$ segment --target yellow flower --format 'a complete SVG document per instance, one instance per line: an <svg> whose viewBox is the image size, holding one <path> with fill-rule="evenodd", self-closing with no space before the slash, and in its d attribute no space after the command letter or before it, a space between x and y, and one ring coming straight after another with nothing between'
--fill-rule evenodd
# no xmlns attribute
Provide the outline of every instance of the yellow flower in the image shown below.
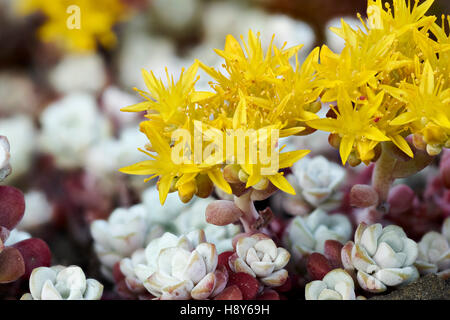
<svg viewBox="0 0 450 320"><path fill-rule="evenodd" d="M335 119L331 118L312 120L308 122L311 127L332 133L339 134L341 139L339 151L341 156L342 163L345 164L350 154L354 148L358 153L361 160L366 163L372 159L374 155L373 150L379 142L391 140L377 127L377 120L375 115L379 109L384 97L383 91L368 101L363 100L352 102L344 88L340 88L338 92L337 103L337 108L333 108L336 115Z"/></svg>
<svg viewBox="0 0 450 320"><path fill-rule="evenodd" d="M121 0L54 0L50 1L46 0L18 0L16 3L18 12L23 15L41 11L47 18L44 24L39 28L38 33L39 37L42 41L55 43L63 49L68 51L83 52L87 52L96 50L98 42L106 48L112 48L117 42L116 36L112 29L115 24L126 18L127 13L127 8ZM67 9L73 8L74 5L79 7L79 28L69 28L68 23L72 14L77 14Z"/></svg>
<svg viewBox="0 0 450 320"><path fill-rule="evenodd" d="M278 145L278 138L297 134L303 130L305 121L318 118L316 113L320 107L317 102L321 89L315 81L319 49L313 51L301 67L297 60L295 70L289 61L297 53L301 46L288 49L279 49L273 45L264 54L259 37L249 30L248 42L243 49L235 38L227 36L225 50L215 50L225 61L226 75L198 61L182 74L177 82L167 74L167 84L144 70L143 75L148 92L137 90L146 101L122 109L122 111L135 112L146 111L148 120L141 123L141 130L146 133L150 141L146 152L152 159L121 169L123 173L151 175L149 179L159 176L160 201L164 201L168 192L177 190L182 201L189 201L193 194L206 194L198 183L208 184L204 177L227 193L232 193L231 185L224 179L223 170L227 164L236 164L245 185L260 190L267 188L270 182L281 190L290 193L296 193L279 170L289 166L309 152L305 150L282 153ZM199 66L216 81L210 85L215 92L199 92L195 90L196 76ZM182 152L183 156L177 157Z"/></svg>
<svg viewBox="0 0 450 320"><path fill-rule="evenodd" d="M146 182L159 176L158 187L161 205L165 202L167 195L172 187L183 191L183 186L187 186L195 182L195 178L201 173L205 174L210 178L212 182L227 193L231 193L231 189L229 185L225 180L220 170L220 166L197 166L193 164L185 163L175 163L173 159L171 146L161 134L152 125L151 121L145 121L141 123L141 131L145 133L151 144L150 152L139 149L153 159L144 161L120 169L121 172L136 175L151 175L145 180ZM193 187L193 194L197 190Z"/></svg>
<svg viewBox="0 0 450 320"><path fill-rule="evenodd" d="M198 70L198 63L194 63L186 72L182 71L179 80L175 83L173 77L170 77L166 68L167 85L160 79L158 80L152 72L150 74L147 70L142 70L142 74L149 93L135 88L146 101L121 109L121 111L128 112L134 112L149 111L147 117L153 120L159 120L166 126L183 126L188 116L195 113L195 103L205 100L215 95L210 92L201 92L195 91L194 85L198 79L196 75Z"/></svg>
<svg viewBox="0 0 450 320"><path fill-rule="evenodd" d="M426 61L420 77L420 81L418 85L411 83L402 83L399 88L384 86L384 89L407 106L407 110L399 115L390 122L391 125L406 126L410 127L411 131L423 135L425 142L435 148L441 148L449 143L450 131L450 88L442 89L442 77L435 79L435 74L429 61Z"/></svg>

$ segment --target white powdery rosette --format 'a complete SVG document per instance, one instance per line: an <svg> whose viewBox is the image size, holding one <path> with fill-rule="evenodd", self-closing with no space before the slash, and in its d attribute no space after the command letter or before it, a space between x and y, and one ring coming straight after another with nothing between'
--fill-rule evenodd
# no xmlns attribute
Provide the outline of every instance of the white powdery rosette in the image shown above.
<svg viewBox="0 0 450 320"><path fill-rule="evenodd" d="M185 236L178 237L166 232L162 237L152 240L145 250L139 250L129 259L122 259L120 266L122 273L126 276L125 280L129 288L135 292L141 292L144 286L151 294L160 299L167 300L207 299L220 293L225 287L229 276L224 268L217 269L218 256L214 245L206 242L204 231L200 230L191 232Z"/></svg>
<svg viewBox="0 0 450 320"><path fill-rule="evenodd" d="M79 92L70 94L48 106L42 113L40 119L42 127L40 142L43 150L51 154L55 159L58 166L64 169L78 168L84 165L85 157L90 147L101 142L111 136L111 123L100 113L94 95Z"/></svg>
<svg viewBox="0 0 450 320"><path fill-rule="evenodd" d="M164 230L161 226L149 224L148 216L149 214L146 209L142 204L138 204L129 208L119 208L115 209L107 220L97 220L93 221L90 227L92 236L94 240L94 249L102 265L101 270L106 277L112 280L112 271L114 264L129 256L138 249L143 248L151 239L162 235Z"/></svg>
<svg viewBox="0 0 450 320"><path fill-rule="evenodd" d="M292 168L293 174L288 177L289 181L294 185L298 192L297 193L308 203L315 208L321 208L325 210L330 210L336 208L340 203L342 196L342 194L336 191L344 179L345 177L345 169L337 164L329 161L324 156L317 156L313 158L306 157L295 163Z"/></svg>
<svg viewBox="0 0 450 320"><path fill-rule="evenodd" d="M351 223L347 217L341 214L328 214L321 209L317 209L309 215L305 217L298 216L292 219L283 236L283 242L293 255L294 259L299 260L313 252L323 253L324 249L325 240L337 240L343 244L350 239L352 231L352 227Z"/></svg>
<svg viewBox="0 0 450 320"><path fill-rule="evenodd" d="M386 291L388 286L397 286L404 285L416 280L420 276L414 264L418 255L418 247L417 243L407 237L402 228L394 225L390 225L383 228L381 224L375 224L368 226L362 222L358 227L355 233L355 242L348 242L343 248L341 254L343 264L345 269L350 270L356 269L358 283L364 290L376 293Z"/></svg>
<svg viewBox="0 0 450 320"><path fill-rule="evenodd" d="M159 193L156 187L152 186L144 191L141 196L143 205L146 207L149 212L149 218L151 222L167 225L173 227L174 221L183 211L190 207L191 203L186 204L181 201L176 193L169 193L163 206L160 204Z"/></svg>
<svg viewBox="0 0 450 320"><path fill-rule="evenodd" d="M30 292L22 296L21 300L100 300L103 293L103 285L94 279L87 279L82 269L77 266L72 266L66 267L58 265L49 268L45 267L40 267L33 270L31 274L29 282Z"/></svg>
<svg viewBox="0 0 450 320"><path fill-rule="evenodd" d="M431 231L424 235L418 245L419 252L415 265L421 274L438 273L450 273L450 218L447 218L444 222L442 228L442 233Z"/></svg>
<svg viewBox="0 0 450 320"><path fill-rule="evenodd" d="M291 255L287 250L281 247L277 247L273 240L262 233L240 238L236 244L236 251L229 259L229 267L235 272L244 272L260 280L265 285L271 287L275 287L283 285L288 278L288 274L287 270L283 269L289 261Z"/></svg>
<svg viewBox="0 0 450 320"><path fill-rule="evenodd" d="M347 300L366 299L360 296L356 297L355 292L355 288L353 279L344 269L339 268L331 271L326 274L322 280L316 280L311 282L306 285L305 290L305 300Z"/></svg>

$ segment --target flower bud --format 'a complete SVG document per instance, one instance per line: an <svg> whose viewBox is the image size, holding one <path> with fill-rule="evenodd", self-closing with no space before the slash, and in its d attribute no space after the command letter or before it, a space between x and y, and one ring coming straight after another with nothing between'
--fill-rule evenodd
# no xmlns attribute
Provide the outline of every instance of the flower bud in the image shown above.
<svg viewBox="0 0 450 320"><path fill-rule="evenodd" d="M361 162L361 159L359 159L355 152L351 152L347 160L350 166L354 167L358 166Z"/></svg>
<svg viewBox="0 0 450 320"><path fill-rule="evenodd" d="M423 136L418 134L413 134L412 137L412 142L417 149L422 150L426 150L426 144L424 140L423 141Z"/></svg>
<svg viewBox="0 0 450 320"><path fill-rule="evenodd" d="M249 176L245 171L241 169L242 170L239 170L238 176L240 181L244 183L246 183L249 177Z"/></svg>
<svg viewBox="0 0 450 320"><path fill-rule="evenodd" d="M197 188L196 195L201 198L206 198L210 196L214 189L214 184L206 174L198 174L196 178L196 184Z"/></svg>
<svg viewBox="0 0 450 320"><path fill-rule="evenodd" d="M308 111L313 113L317 113L322 107L322 105L320 101L316 101L310 104L305 106L305 111Z"/></svg>
<svg viewBox="0 0 450 320"><path fill-rule="evenodd" d="M236 164L229 164L225 166L223 170L223 175L225 180L230 183L238 183L242 181L239 178L239 176L240 166Z"/></svg>
<svg viewBox="0 0 450 320"><path fill-rule="evenodd" d="M350 192L350 204L355 207L364 208L377 205L379 200L378 194L371 186L367 185L359 184L355 184L352 188Z"/></svg>
<svg viewBox="0 0 450 320"><path fill-rule="evenodd" d="M437 145L433 145L427 144L426 149L427 153L431 156L439 155L442 150L442 148L441 147Z"/></svg>
<svg viewBox="0 0 450 320"><path fill-rule="evenodd" d="M262 178L259 182L252 186L254 188L252 189L263 191L261 190L265 190L269 185L269 180L265 178Z"/></svg>
<svg viewBox="0 0 450 320"><path fill-rule="evenodd" d="M223 200L218 200L209 204L206 209L206 221L209 223L220 226L224 226L232 223L237 221L243 214L241 210L235 205L233 201Z"/></svg>
<svg viewBox="0 0 450 320"><path fill-rule="evenodd" d="M191 181L185 183L179 186L178 187L178 193L180 200L184 203L188 203L192 198L196 192L197 190L196 186L195 181L191 180Z"/></svg>
<svg viewBox="0 0 450 320"><path fill-rule="evenodd" d="M388 202L390 206L390 213L395 215L403 213L410 209L412 206L415 195L413 190L409 186L402 184L392 187L388 196Z"/></svg>
<svg viewBox="0 0 450 320"><path fill-rule="evenodd" d="M328 141L330 145L331 146L336 149L338 149L340 145L341 139L341 137L337 134L336 134L333 133L328 136Z"/></svg>

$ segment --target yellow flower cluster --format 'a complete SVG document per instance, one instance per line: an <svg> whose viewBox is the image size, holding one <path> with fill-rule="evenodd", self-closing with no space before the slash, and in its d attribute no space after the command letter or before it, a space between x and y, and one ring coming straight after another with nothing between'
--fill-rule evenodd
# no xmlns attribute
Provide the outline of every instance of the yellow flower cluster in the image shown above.
<svg viewBox="0 0 450 320"><path fill-rule="evenodd" d="M308 121L308 126L333 133L330 140L339 148L343 164L349 159L351 164L366 163L376 160L380 141L391 141L406 154L413 158L413 152L404 138L412 133L416 148L425 149L432 155L438 154L442 148L450 146L450 39L446 29L444 16L441 26L436 23L436 17L425 15L434 0L416 1L413 5L405 0L393 0L393 7L379 0L369 0L367 10L367 22L359 17L365 28L354 30L342 20L342 28L334 28L333 31L345 40L345 47L340 54L334 53L324 45L321 50L318 71L318 80L325 91L321 98L323 102L337 103L337 107L331 107L330 118Z"/></svg>
<svg viewBox="0 0 450 320"><path fill-rule="evenodd" d="M147 120L141 123L141 131L146 134L150 142L143 151L153 159L120 169L124 173L144 175L151 175L149 179L158 178L161 204L169 192L177 191L183 201L189 201L193 195L208 196L215 185L229 194L238 183L259 190L265 190L271 184L288 193L296 193L279 170L288 167L309 152L305 150L281 153L282 147L275 150L279 162L275 171L266 170L270 165L262 155L267 155L269 140L276 145L279 137L309 133L316 129L330 132L330 144L338 148L344 165L347 161L352 165L376 161L381 151L381 144L390 141L411 158L415 155L405 137L412 135L414 146L434 155L450 145L450 36L446 30L449 26L450 18L442 18L442 24L437 24L436 17L425 15L434 0L411 3L404 0L393 0L393 7L379 0L368 0L367 20L360 19L364 28L352 29L344 20L341 27L332 30L345 40L346 46L340 54L332 52L327 46L314 49L300 66L296 56L301 47L277 48L272 42L264 54L259 36L249 31L247 44L241 36L243 46L232 36L227 37L224 50L215 50L224 60L223 69L215 69L197 61L175 81L168 74L166 83L143 69L143 74L148 92L137 90L146 101L122 109L129 112L146 112ZM233 147L225 153L216 149L217 141L227 146L229 132L240 132L233 139L243 136L248 142L244 147ZM195 91L197 72L200 67L212 78L210 92ZM331 104L326 119L316 116L322 102ZM206 132L212 142L198 145L196 135L197 131ZM174 155L188 151L187 161L176 161ZM188 137L177 133L180 128L189 133ZM197 148L209 157L198 157ZM278 134L274 137L271 133L274 129Z"/></svg>
<svg viewBox="0 0 450 320"><path fill-rule="evenodd" d="M164 202L168 192L177 190L182 201L189 201L193 194L209 196L208 186L212 186L211 182L229 194L234 183L245 183L246 188L265 189L271 183L285 192L296 193L279 170L290 166L309 152L304 150L280 153L278 138L298 134L305 129L305 121L319 118L316 113L321 107L317 100L322 90L314 82L319 50L313 50L301 67L297 59L294 68L290 60L295 58L301 46L290 48L278 48L271 43L265 54L259 36L249 31L247 44L242 37L243 48L233 36L227 36L224 50L215 50L224 60L223 70L217 70L197 61L187 70L182 72L177 82L167 74L166 83L144 70L143 75L148 91L137 90L146 101L122 109L122 111L135 112L146 111L148 120L141 123L141 131L146 134L150 142L144 151L153 159L120 169L124 173L150 175L150 179L159 177L160 201ZM173 156L175 149L179 146L173 138L180 128L190 133L190 137L184 140L191 151L199 146L194 141L197 130L218 137L219 141L201 144L200 155L210 154L216 160L210 161L206 158L195 159L196 154L187 161L177 162ZM210 82L212 92L195 91L195 83L200 78L195 75L200 67L214 80ZM210 151L212 147L228 146L226 139L231 136L233 141L231 149ZM276 170L264 170L274 165L265 160L273 159L275 154L277 162ZM237 144L241 137L245 143Z"/></svg>
<svg viewBox="0 0 450 320"><path fill-rule="evenodd" d="M37 12L43 13L47 19L39 29L37 34L42 41L56 44L61 48L70 52L87 52L96 50L98 42L107 49L113 47L117 41L116 36L112 29L116 23L124 19L127 14L127 8L121 0L18 0L16 3L18 14L25 15ZM79 26L72 28L73 24L79 22Z"/></svg>

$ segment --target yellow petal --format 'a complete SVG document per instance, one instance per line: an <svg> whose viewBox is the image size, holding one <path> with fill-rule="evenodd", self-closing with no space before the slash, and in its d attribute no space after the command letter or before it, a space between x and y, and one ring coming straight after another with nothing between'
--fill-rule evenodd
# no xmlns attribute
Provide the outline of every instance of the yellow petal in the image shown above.
<svg viewBox="0 0 450 320"><path fill-rule="evenodd" d="M391 139L395 145L405 153L412 158L414 157L413 153L409 145L404 138L400 135L395 135L397 136L392 136Z"/></svg>
<svg viewBox="0 0 450 320"><path fill-rule="evenodd" d="M295 162L299 160L309 153L310 153L310 150L299 150L295 151L287 152L279 154L279 168L286 168L292 166Z"/></svg>
<svg viewBox="0 0 450 320"><path fill-rule="evenodd" d="M128 174L139 175L149 175L155 173L156 173L156 162L153 160L148 160L140 162L139 162L135 164L119 169L120 172Z"/></svg>
<svg viewBox="0 0 450 320"><path fill-rule="evenodd" d="M215 94L214 92L200 91L196 91L191 94L190 97L191 102L194 103L202 101L210 98L214 96Z"/></svg>
<svg viewBox="0 0 450 320"><path fill-rule="evenodd" d="M158 185L159 197L161 205L163 205L167 197L168 193L170 189L171 184L174 177L169 175L168 175L161 177L162 178L158 181Z"/></svg>
<svg viewBox="0 0 450 320"><path fill-rule="evenodd" d="M340 143L340 148L339 150L343 166L346 162L352 150L352 149L354 142L355 139L353 137L349 137L345 136L346 137L343 137Z"/></svg>
<svg viewBox="0 0 450 320"><path fill-rule="evenodd" d="M214 184L215 185L225 192L229 194L233 193L232 192L231 188L227 181L224 178L221 170L219 169L215 169L217 170L211 170L207 172L208 176Z"/></svg>
<svg viewBox="0 0 450 320"><path fill-rule="evenodd" d="M125 112L140 112L149 110L151 105L151 102L146 101L125 107L121 109L120 110L120 111Z"/></svg>
<svg viewBox="0 0 450 320"><path fill-rule="evenodd" d="M281 190L287 193L294 195L296 194L294 189L289 183L285 177L280 173L278 173L278 174L270 176L267 176L267 177L272 183L274 185Z"/></svg>

